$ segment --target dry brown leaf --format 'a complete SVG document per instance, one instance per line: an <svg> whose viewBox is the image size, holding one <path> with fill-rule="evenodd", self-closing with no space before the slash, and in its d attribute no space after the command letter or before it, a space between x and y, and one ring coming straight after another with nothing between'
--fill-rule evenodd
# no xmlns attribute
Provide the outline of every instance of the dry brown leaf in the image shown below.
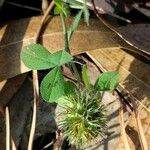
<svg viewBox="0 0 150 150"><path fill-rule="evenodd" d="M138 138L136 138L136 143L135 141L135 137L139 137L137 135L137 126L135 118L135 116L136 115L132 114L129 119L129 122L126 128L127 128L128 136L129 138L128 139L130 140L130 144L132 147L132 149L136 149L140 147L140 143ZM150 148L150 140L149 142L150 136L150 114L146 109L142 108L143 109L139 110L139 115L143 129L146 140L147 141L148 149Z"/></svg>
<svg viewBox="0 0 150 150"><path fill-rule="evenodd" d="M115 13L122 12L126 13L130 11L130 9L126 3L126 1L124 0L120 1L112 0L94 0L96 5L97 9L101 11L99 12L102 14L109 14L115 16ZM88 0L88 5L91 9L92 7L92 5L91 0ZM84 1L82 0L76 0L79 1Z"/></svg>
<svg viewBox="0 0 150 150"><path fill-rule="evenodd" d="M6 79L11 78L21 73L23 73L29 71L20 60L20 52L22 48L23 47L33 42L38 28L40 23L41 17L32 17L34 18L23 19L3 24L1 29L0 32L0 41L1 39L0 48L0 81ZM101 48L124 47L130 48L129 49L134 48L129 45L116 34L113 32L103 24L96 19L91 19L90 22L90 26L87 26L82 20L76 32L75 33L71 42L71 46L70 46L73 54L78 54L86 51L93 50ZM54 18L49 17L49 19L44 31L43 32L40 40L43 45L51 52L53 52L57 50L63 49L63 44L64 44L63 40L62 27L61 22L59 17L52 17ZM71 17L68 21L68 24L70 24L72 20Z"/></svg>
<svg viewBox="0 0 150 150"><path fill-rule="evenodd" d="M141 101L147 99L147 102L149 102L150 98L150 77L149 79L150 72L150 68L148 64L127 53L127 52L121 49L117 48L116 49L112 48L113 49L100 49L87 52L87 53L94 61L99 67L104 69L104 71L112 71L116 70L119 72L120 76L120 84L123 89L128 93L130 93L137 99Z"/></svg>
<svg viewBox="0 0 150 150"><path fill-rule="evenodd" d="M121 108L120 106L120 114L119 112L120 118L120 123L121 131L121 135L124 145L124 146L126 150L130 150L130 146L128 141L127 136L125 129L125 124L124 115L123 106L120 101Z"/></svg>
<svg viewBox="0 0 150 150"><path fill-rule="evenodd" d="M119 32L123 37L125 39L128 41L129 41L135 45L140 49L144 50L145 52L146 53L150 55L150 24L131 24L127 25L128 26L118 28L117 31L119 31Z"/></svg>
<svg viewBox="0 0 150 150"><path fill-rule="evenodd" d="M16 93L21 86L25 79L27 75L28 74L21 74L23 75L19 75L13 78L6 80L0 82L0 107L3 108L5 107Z"/></svg>
<svg viewBox="0 0 150 150"><path fill-rule="evenodd" d="M134 4L133 7L146 16L150 18L150 6L148 6L148 3L150 2L145 3L146 6L145 7L141 7L137 4Z"/></svg>
<svg viewBox="0 0 150 150"><path fill-rule="evenodd" d="M35 17L33 18L23 19L15 21L13 21L4 25L3 26L0 31L0 41L1 39L0 48L0 80L4 80L12 77L18 74L23 73L30 70L21 63L20 58L20 52L23 46L28 45L28 44L33 42L37 31L37 29L40 23L41 17ZM71 48L73 53L75 54L83 52L83 51L96 49L97 47L101 48L108 47L117 47L120 45L114 40L117 36L103 25L100 25L98 20L91 19L91 23L88 27L83 21L79 26L79 27L74 36L71 42ZM49 51L53 52L57 50L63 49L63 43L64 45L63 38L61 21L59 17L55 17L53 18L49 18L49 20L47 24L46 29L43 33L41 38L41 42L44 46L48 48ZM71 23L71 20L67 21Z"/></svg>

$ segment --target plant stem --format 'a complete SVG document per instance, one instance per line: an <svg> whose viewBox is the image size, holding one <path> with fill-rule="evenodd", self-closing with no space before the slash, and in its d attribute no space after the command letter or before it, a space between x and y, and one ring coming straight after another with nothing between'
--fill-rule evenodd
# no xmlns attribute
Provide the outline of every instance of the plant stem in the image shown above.
<svg viewBox="0 0 150 150"><path fill-rule="evenodd" d="M64 50L68 52L70 54L71 54L69 46L68 36L67 29L66 21L65 17L63 13L60 13L60 15L62 23L64 35L64 42L65 40L64 45ZM71 63L70 71L71 70L73 70L73 72L76 77L80 82L81 80L81 79L77 69L74 63Z"/></svg>
<svg viewBox="0 0 150 150"><path fill-rule="evenodd" d="M66 21L65 17L63 13L60 13L62 23L63 27L64 37L64 50L68 52L69 54L70 52L69 46L68 37L67 28Z"/></svg>

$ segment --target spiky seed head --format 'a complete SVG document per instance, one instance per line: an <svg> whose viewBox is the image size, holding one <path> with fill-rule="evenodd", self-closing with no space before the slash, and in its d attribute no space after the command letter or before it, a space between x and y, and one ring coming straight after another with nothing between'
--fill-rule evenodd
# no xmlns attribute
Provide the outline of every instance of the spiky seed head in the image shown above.
<svg viewBox="0 0 150 150"><path fill-rule="evenodd" d="M105 108L101 101L101 93L99 92L89 91L83 90L85 91L78 90L74 95L70 95L66 97L65 98L65 103L62 110L59 115L61 115L59 117L63 119L59 120L58 127L63 130L64 139L65 137L69 142L70 144L74 145L78 148L80 148L88 144L94 139L98 137L100 135L104 135L104 132L106 128L106 121Z"/></svg>

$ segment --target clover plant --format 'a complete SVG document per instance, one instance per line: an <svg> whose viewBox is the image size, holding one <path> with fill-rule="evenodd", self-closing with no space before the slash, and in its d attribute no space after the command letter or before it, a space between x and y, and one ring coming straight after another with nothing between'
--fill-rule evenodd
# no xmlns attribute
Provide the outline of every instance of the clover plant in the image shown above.
<svg viewBox="0 0 150 150"><path fill-rule="evenodd" d="M59 14L61 17L64 34L64 49L58 51L54 53L50 53L46 48L39 44L31 44L23 48L21 54L21 58L25 65L30 68L34 70L39 70L50 69L49 73L44 77L42 81L40 86L40 90L42 97L45 101L50 103L54 102L63 107L62 112L61 110L60 115L63 118L59 121L58 126L62 131L65 139L66 139L72 144L79 148L90 142L99 136L104 134L104 130L106 126L106 121L105 108L101 101L102 97L102 93L105 91L111 91L115 89L118 84L118 80L119 76L117 72L107 72L100 75L96 81L94 85L92 85L88 76L87 69L86 65L82 65L81 78L80 76L75 64L74 65L73 57L70 52L69 43L71 39L73 34L77 27L82 16L83 15L86 22L89 24L89 12L86 6L86 4L77 2L74 0L68 0L64 1L60 0L55 0L56 8L55 6L54 13ZM75 84L71 81L65 81L61 66L66 65L73 73L79 82ZM69 28L65 22L67 18L70 13L70 8L79 9L77 14Z"/></svg>

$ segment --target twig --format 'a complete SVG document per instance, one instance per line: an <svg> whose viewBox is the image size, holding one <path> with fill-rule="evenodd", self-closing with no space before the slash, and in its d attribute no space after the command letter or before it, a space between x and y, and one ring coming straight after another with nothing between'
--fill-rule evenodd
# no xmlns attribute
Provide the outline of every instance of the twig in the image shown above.
<svg viewBox="0 0 150 150"><path fill-rule="evenodd" d="M124 40L126 43L132 47L136 48L132 50L131 48L121 47L123 48L130 51L133 52L139 55L139 54L145 57L144 57L149 60L149 53L147 52L146 51L138 47L134 44L127 40L122 36L122 34L119 33L118 31L116 31L116 29L113 26L108 23L107 23L107 21L104 20L104 19L103 20L101 14L99 14L99 11L97 10L97 7L96 7L94 0L91 0L93 7L94 12L96 15L97 17L104 25L107 26L110 30L117 34L121 39ZM136 51L135 49L137 49ZM137 50L139 50L138 52Z"/></svg>
<svg viewBox="0 0 150 150"><path fill-rule="evenodd" d="M45 13L48 7L48 0L42 0L42 5L41 9L42 7L42 11L45 15Z"/></svg>
<svg viewBox="0 0 150 150"><path fill-rule="evenodd" d="M138 112L140 113L140 112L144 107L144 110L147 111L148 114L150 112L146 110L148 109L145 110L145 107L142 106L144 105L140 105L138 108ZM148 121L148 124L146 128L145 126L146 130L145 128L144 133L145 135L148 130L150 123L150 121Z"/></svg>
<svg viewBox="0 0 150 150"><path fill-rule="evenodd" d="M150 113L150 109L145 106L142 102L138 101L139 105L141 105L141 107L142 107L149 113Z"/></svg>
<svg viewBox="0 0 150 150"><path fill-rule="evenodd" d="M12 137L11 138L12 150L17 150L15 143Z"/></svg>
<svg viewBox="0 0 150 150"><path fill-rule="evenodd" d="M55 143L53 142L55 141L52 141L46 145L42 148L42 150L46 149Z"/></svg>
<svg viewBox="0 0 150 150"><path fill-rule="evenodd" d="M148 130L150 126L150 121L149 121L147 126L144 132L145 135Z"/></svg>
<svg viewBox="0 0 150 150"><path fill-rule="evenodd" d="M43 26L48 15L53 8L55 4L53 0L49 5L45 13L44 14L43 18L42 19L39 27L37 31L37 33L35 39L35 43L37 43L41 30Z"/></svg>
<svg viewBox="0 0 150 150"><path fill-rule="evenodd" d="M39 99L39 86L38 79L38 75L36 70L34 70L33 72L32 70L33 82L33 89L34 93L33 106L33 112L32 121L30 134L29 139L28 146L28 150L32 150L34 137L36 124L36 115L37 107L37 103ZM52 9L54 5L54 1L52 1L49 6L43 17L39 28L36 35L35 39L35 43L39 42L38 41L39 36L43 25L44 25L45 20L47 17L47 16Z"/></svg>
<svg viewBox="0 0 150 150"><path fill-rule="evenodd" d="M37 8L25 5L23 5L16 3L8 1L6 1L4 2L10 5L12 5L18 7L27 9L36 11L41 12L41 10Z"/></svg>
<svg viewBox="0 0 150 150"><path fill-rule="evenodd" d="M61 130L58 130L56 133L56 140L53 146L53 150L61 150L61 147L63 143L63 139Z"/></svg>
<svg viewBox="0 0 150 150"><path fill-rule="evenodd" d="M133 96L130 92L129 96L131 96L127 98L129 98L131 103L133 107L132 106L133 110L133 111L132 115L134 112L135 118L135 119L137 126L137 130L140 142L140 143L142 150L148 150L147 143L144 133L141 122L139 116L138 110L137 107L138 109L137 103L139 103L139 101L133 97ZM119 90L118 92L120 92Z"/></svg>
<svg viewBox="0 0 150 150"><path fill-rule="evenodd" d="M130 150L130 148L127 138L126 134L124 121L123 110L123 106L120 101L120 114L119 112L120 116L120 123L122 135L124 144L126 150Z"/></svg>
<svg viewBox="0 0 150 150"><path fill-rule="evenodd" d="M144 133L140 119L138 111L137 107L138 109L137 103L139 103L139 101L135 98L134 97L130 92L128 99L129 98L131 103L133 107L132 106L133 110L133 111L132 115L134 112L135 118L135 119L137 126L137 130L140 142L140 143L142 150L148 150L147 143ZM120 92L119 90L118 92Z"/></svg>
<svg viewBox="0 0 150 150"><path fill-rule="evenodd" d="M33 112L32 121L30 134L28 146L28 150L32 150L33 143L35 131L36 123L36 114L37 102L39 98L39 88L38 79L38 75L36 70L34 70L32 74L33 76L33 89L34 93L33 106Z"/></svg>
<svg viewBox="0 0 150 150"><path fill-rule="evenodd" d="M100 17L102 16L100 15L98 10L97 9L96 4L95 6L95 1L93 0L91 0L93 6L93 10L98 19L105 25L114 32L118 34L118 35L122 37L122 35L115 30L114 27L109 24L104 20Z"/></svg>
<svg viewBox="0 0 150 150"><path fill-rule="evenodd" d="M139 114L137 110L137 105L135 101L134 100L133 98L132 102L134 110L133 109L134 112L136 121L138 132L139 137L142 150L148 150L147 143L144 133L141 122L139 116Z"/></svg>
<svg viewBox="0 0 150 150"><path fill-rule="evenodd" d="M7 106L6 105L5 111L6 125L6 150L10 150L10 121L9 110Z"/></svg>

